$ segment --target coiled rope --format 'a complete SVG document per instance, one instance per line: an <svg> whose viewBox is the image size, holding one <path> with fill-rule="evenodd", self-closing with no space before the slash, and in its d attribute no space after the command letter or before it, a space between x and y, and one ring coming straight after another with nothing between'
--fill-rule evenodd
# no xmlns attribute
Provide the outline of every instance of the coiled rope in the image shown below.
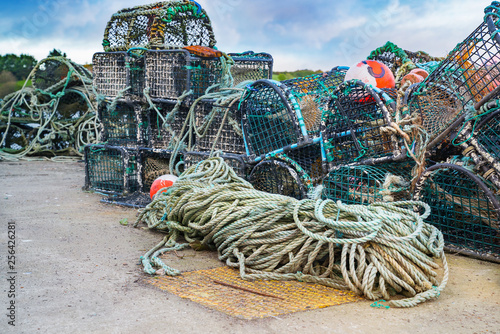
<svg viewBox="0 0 500 334"><path fill-rule="evenodd" d="M348 205L338 202L306 199L300 201L290 197L257 191L249 183L242 179L219 157L213 157L190 167L168 191L155 197L151 204L140 210L135 226L144 221L150 229L156 229L167 233L164 239L141 258L145 273L154 274L180 275L179 271L164 264L158 257L163 253L188 247L190 242L201 241L202 245L217 248L220 260L225 261L228 266L238 268L243 279L299 280L342 289L349 289L372 300L383 298L387 300L396 295L403 295L409 298L389 301L389 306L402 307L411 307L429 299L438 297L448 281L448 269L443 250L444 242L440 231L423 221L430 214L430 208L425 203L414 201L387 203L375 203L368 206ZM433 258L440 258L444 269L442 281L438 282L436 270L440 267ZM414 208L420 208L424 213L419 215ZM188 243L179 243L181 235Z"/></svg>

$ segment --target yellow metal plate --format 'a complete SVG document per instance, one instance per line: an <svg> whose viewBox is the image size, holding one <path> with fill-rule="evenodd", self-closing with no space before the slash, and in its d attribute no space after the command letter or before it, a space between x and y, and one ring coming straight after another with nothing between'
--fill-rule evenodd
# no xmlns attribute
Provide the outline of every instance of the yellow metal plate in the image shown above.
<svg viewBox="0 0 500 334"><path fill-rule="evenodd" d="M150 278L147 282L160 289L191 300L224 313L237 317L247 319L261 318L326 307L364 300L350 291L335 289L316 284L312 284L294 281L271 281L267 280L247 281L241 279L237 270L227 267L221 267L213 269L188 272L176 277L165 276Z"/></svg>

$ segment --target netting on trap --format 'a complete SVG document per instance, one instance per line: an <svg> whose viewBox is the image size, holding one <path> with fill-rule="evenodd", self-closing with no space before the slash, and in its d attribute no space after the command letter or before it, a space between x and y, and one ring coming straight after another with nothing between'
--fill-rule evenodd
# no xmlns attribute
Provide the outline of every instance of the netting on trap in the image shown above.
<svg viewBox="0 0 500 334"><path fill-rule="evenodd" d="M103 43L104 51L125 51L134 47L139 47L151 49L179 47L191 45L199 45L213 47L216 43L210 20L204 9L194 2L176 1L165 1L152 4L123 9L113 14L105 29Z"/></svg>
<svg viewBox="0 0 500 334"><path fill-rule="evenodd" d="M341 84L334 92L322 117L321 132L328 170L337 165L353 163L361 163L367 160L387 161L399 159L402 155L400 140L390 128L392 121L392 112L395 108L393 102L388 95L377 89L355 80Z"/></svg>
<svg viewBox="0 0 500 334"><path fill-rule="evenodd" d="M458 165L443 163L429 167L418 181L414 197L425 202L431 206L431 214L427 220L431 224L439 228L443 234L447 245L452 250L489 260L500 261L500 246L499 219L500 207L497 197L492 193L483 180L468 169Z"/></svg>
<svg viewBox="0 0 500 334"><path fill-rule="evenodd" d="M100 192L107 194L122 195L129 194L139 190L137 170L137 151L124 148L105 145L97 145L94 144L85 146L84 150L85 164L85 190Z"/></svg>
<svg viewBox="0 0 500 334"><path fill-rule="evenodd" d="M0 138L3 138L5 136L6 139L1 143L0 150L9 153L17 153L23 151L29 144L28 134L32 129L31 127L18 124L17 125L13 124L8 127L7 128L7 124L0 123Z"/></svg>
<svg viewBox="0 0 500 334"><path fill-rule="evenodd" d="M93 85L97 93L109 99L131 95L142 96L144 88L144 58L127 52L98 52L93 55Z"/></svg>
<svg viewBox="0 0 500 334"><path fill-rule="evenodd" d="M138 103L120 102L104 102L99 105L98 110L99 117L101 124L100 141L113 146L124 146L133 147L142 146L147 143L147 121L144 114L142 106Z"/></svg>
<svg viewBox="0 0 500 334"><path fill-rule="evenodd" d="M422 51L412 52L413 51L404 50L391 42L387 42L385 45L374 50L370 54L367 59L379 61L383 63L390 68L394 75L399 79L413 68L418 67L418 65L428 63L434 61L441 61L442 58L430 56L430 55Z"/></svg>
<svg viewBox="0 0 500 334"><path fill-rule="evenodd" d="M295 149L285 151L281 156L285 156L293 161L301 167L311 180L312 184L315 185L319 184L324 176L323 166L322 163L323 158L321 144L319 142Z"/></svg>
<svg viewBox="0 0 500 334"><path fill-rule="evenodd" d="M37 63L33 71L32 83L33 87L42 91L49 93L55 92L60 89L69 87L80 82L85 81L91 82L92 74L84 67L73 62L67 58L57 56L59 57L48 57Z"/></svg>
<svg viewBox="0 0 500 334"><path fill-rule="evenodd" d="M258 190L291 197L298 199L302 199L306 198L308 191L308 186L304 181L303 174L302 176L295 166L288 161L275 157L271 158L267 158L259 163L253 168L248 181Z"/></svg>
<svg viewBox="0 0 500 334"><path fill-rule="evenodd" d="M93 113L93 108L86 94L82 90L77 87L73 87L66 90L63 96L59 100L58 106L56 111L54 114L53 119L62 122L74 122L92 113Z"/></svg>
<svg viewBox="0 0 500 334"><path fill-rule="evenodd" d="M304 142L308 136L302 116L296 113L288 99L289 93L289 88L276 81L270 80L258 80L251 85L241 105L243 133L250 154L260 156L297 143Z"/></svg>
<svg viewBox="0 0 500 334"><path fill-rule="evenodd" d="M460 124L459 120L469 111L479 107L487 101L500 83L500 68L498 55L500 51L500 36L496 34L499 24L499 18L498 14L500 6L496 1L492 6L488 6L485 10L485 21L462 42L456 46L440 64L426 79L413 94L409 104L410 110L418 111L422 117L424 129L428 132L432 139L449 127L455 127Z"/></svg>
<svg viewBox="0 0 500 334"><path fill-rule="evenodd" d="M235 86L240 83L246 81L254 81L262 79L272 79L273 67L273 59L271 55L267 53L255 53L252 51L248 51L243 53L229 53L235 63L231 66L231 74L233 78L233 85Z"/></svg>
<svg viewBox="0 0 500 334"><path fill-rule="evenodd" d="M170 168L172 153L172 151L167 150L144 148L139 148L139 158L138 171L140 190L145 193L149 194L151 186L158 177L167 174L171 174ZM183 165L176 165L180 162L178 157L173 163L172 169L177 176L182 172Z"/></svg>
<svg viewBox="0 0 500 334"><path fill-rule="evenodd" d="M318 135L321 122L321 117L323 109L322 106L331 95L335 89L344 81L345 74L348 67L334 67L331 71L287 80L280 82L290 89L290 95L287 102L291 104L293 108L298 108L303 118L307 132L311 135Z"/></svg>
<svg viewBox="0 0 500 334"><path fill-rule="evenodd" d="M255 80L272 77L272 70L273 58L264 54L247 53L242 55L236 53L229 59L223 57L202 57L195 55L184 49L176 49L174 50L150 50L145 53L145 83L150 97L154 100L176 100L185 92L192 91L190 98L197 98L205 94L209 87L212 93L220 88L216 85L233 86L247 80Z"/></svg>
<svg viewBox="0 0 500 334"><path fill-rule="evenodd" d="M246 153L241 126L241 114L238 110L238 103L233 104L230 108L226 106L217 106L211 102L202 102L197 105L196 114L196 125L200 134L196 139L196 143L194 147L194 151L221 151L225 153L243 154Z"/></svg>
<svg viewBox="0 0 500 334"><path fill-rule="evenodd" d="M245 156L244 155L240 155L228 153L223 154L218 154L235 172L238 176L244 179L247 179L251 172L252 166L244 160ZM188 152L183 152L184 170L186 170L192 166L197 164L206 159L210 158L210 153L206 152L198 152L190 151Z"/></svg>
<svg viewBox="0 0 500 334"><path fill-rule="evenodd" d="M411 169L399 168L390 168L389 164L375 166L361 165L347 165L334 167L323 180L322 198L337 201L339 200L347 204L362 204L366 205L378 202L390 202L411 199L408 174L411 174Z"/></svg>
<svg viewBox="0 0 500 334"><path fill-rule="evenodd" d="M161 149L173 149L178 142L182 140L188 129L188 125L184 126L189 113L189 108L184 106L179 106L178 109L175 108L176 104L170 103L155 103L156 110L154 109L150 109L148 115L148 121L149 147Z"/></svg>
<svg viewBox="0 0 500 334"><path fill-rule="evenodd" d="M475 139L482 149L490 155L494 159L498 162L500 159L500 110L497 110L483 117L477 125L473 135Z"/></svg>

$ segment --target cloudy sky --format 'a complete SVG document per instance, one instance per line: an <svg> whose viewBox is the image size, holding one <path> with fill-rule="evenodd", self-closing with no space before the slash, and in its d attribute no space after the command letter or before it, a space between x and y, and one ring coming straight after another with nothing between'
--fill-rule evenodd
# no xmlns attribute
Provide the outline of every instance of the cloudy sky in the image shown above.
<svg viewBox="0 0 500 334"><path fill-rule="evenodd" d="M279 0L198 0L210 16L219 49L226 52L241 52L249 50L272 53L275 61L275 70L319 69L326 70L338 65L349 66L367 57L372 50L390 41L407 50L416 51L423 50L434 56L443 56L466 37L482 22L484 9L491 1L475 0ZM113 13L123 8L154 2L138 0L1 0L2 8L0 15L0 53L31 54L40 61L54 48L62 50L73 60L81 64L90 63L94 52L102 51L101 44L106 23Z"/></svg>

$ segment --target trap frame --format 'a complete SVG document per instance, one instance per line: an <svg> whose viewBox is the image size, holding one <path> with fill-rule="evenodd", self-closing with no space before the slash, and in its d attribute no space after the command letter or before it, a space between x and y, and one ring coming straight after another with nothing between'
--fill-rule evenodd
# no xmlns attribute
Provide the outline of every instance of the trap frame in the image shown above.
<svg viewBox="0 0 500 334"><path fill-rule="evenodd" d="M131 48L138 47L150 49L169 48L177 48L189 45L198 45L214 47L216 42L210 20L204 9L197 2L185 1L165 1L123 9L112 15L105 28L103 43L104 51L126 51Z"/></svg>
<svg viewBox="0 0 500 334"><path fill-rule="evenodd" d="M410 161L396 162L375 165L342 165L334 167L326 176L323 181L322 198L335 201L339 200L347 204L361 204L366 205L378 202L388 202L411 199L410 186L411 173L414 163Z"/></svg>
<svg viewBox="0 0 500 334"><path fill-rule="evenodd" d="M462 123L467 113L479 108L490 99L492 94L496 94L497 88L500 82L500 69L498 55L500 51L500 36L496 33L500 24L499 15L500 3L494 2L486 8L484 21L463 42L459 43L413 93L409 103L409 110L419 112L423 121L422 126L430 136L431 140L451 128L455 128Z"/></svg>
<svg viewBox="0 0 500 334"><path fill-rule="evenodd" d="M128 148L96 144L85 145L84 151L85 167L85 183L84 190L98 192L110 195L127 195L139 190L137 170L137 157L138 153L136 149L126 149Z"/></svg>
<svg viewBox="0 0 500 334"><path fill-rule="evenodd" d="M248 52L243 54L229 54L233 56L209 57L202 57L195 55L184 49L174 49L170 50L148 50L145 54L145 84L150 98L154 101L166 102L177 101L185 92L193 91L187 100L191 101L204 95L209 87L211 92L215 92L222 86L230 87L247 80L258 80L272 77L273 58L269 54Z"/></svg>
<svg viewBox="0 0 500 334"><path fill-rule="evenodd" d="M113 102L102 102L98 107L98 114L101 122L100 141L112 146L120 146L133 147L144 146L148 141L147 120L144 109L140 103L125 101L115 101Z"/></svg>
<svg viewBox="0 0 500 334"><path fill-rule="evenodd" d="M186 133L189 129L188 124L184 125L189 114L189 108L185 106L172 103L158 103L154 103L154 108L150 108L148 114L148 125L149 143L148 147L159 149L173 149L178 142L182 140Z"/></svg>
<svg viewBox="0 0 500 334"><path fill-rule="evenodd" d="M425 202L431 206L431 213L427 221L440 229L443 234L448 249L479 258L500 263L500 242L499 223L500 205L497 198L489 188L488 183L468 168L456 164L443 163L430 166L422 175L418 181L415 189L414 198Z"/></svg>
<svg viewBox="0 0 500 334"><path fill-rule="evenodd" d="M395 109L395 102L387 94L380 90L357 80L352 80L338 86L323 113L320 133L325 153L324 169L329 170L335 166L353 163L363 164L364 163L371 164L404 159L406 155L400 140L391 126L393 122L392 113Z"/></svg>
<svg viewBox="0 0 500 334"><path fill-rule="evenodd" d="M182 167L180 163L180 156L177 156L175 160L171 162L172 151L168 150L145 148L139 148L138 153L138 174L139 178L138 181L140 190L144 193L149 194L151 186L156 179L161 175L170 174L170 164L173 163L172 168L178 176L182 173Z"/></svg>
<svg viewBox="0 0 500 334"><path fill-rule="evenodd" d="M240 155L228 153L220 154L218 152L217 156L220 156L235 172L238 176L246 180L250 174L252 167L252 165L246 162L244 155ZM201 152L190 151L182 153L182 158L184 162L184 170L186 170L192 166L197 164L204 160L209 158L212 155L208 152Z"/></svg>
<svg viewBox="0 0 500 334"><path fill-rule="evenodd" d="M132 52L98 52L93 55L93 85L97 93L108 99L132 96L142 97L144 88L144 57L137 55Z"/></svg>

